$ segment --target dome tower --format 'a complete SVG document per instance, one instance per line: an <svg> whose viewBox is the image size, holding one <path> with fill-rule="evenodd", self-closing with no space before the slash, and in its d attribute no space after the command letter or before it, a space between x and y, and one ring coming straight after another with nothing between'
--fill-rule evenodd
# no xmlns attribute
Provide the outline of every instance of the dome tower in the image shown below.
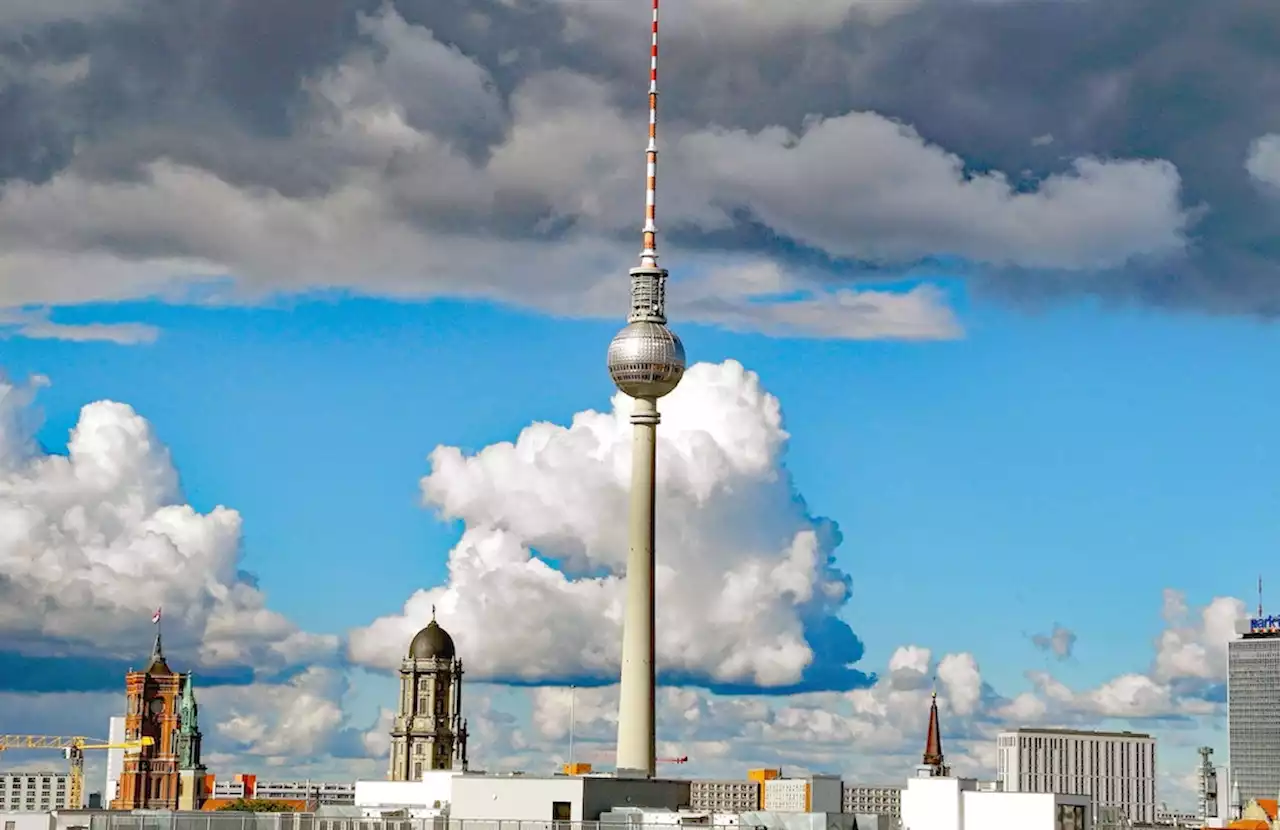
<svg viewBox="0 0 1280 830"><path fill-rule="evenodd" d="M453 638L436 622L434 605L431 621L413 637L399 671L400 687L396 715L391 733L389 780L420 780L427 770L467 769L467 726L461 715L463 664L457 656Z"/></svg>

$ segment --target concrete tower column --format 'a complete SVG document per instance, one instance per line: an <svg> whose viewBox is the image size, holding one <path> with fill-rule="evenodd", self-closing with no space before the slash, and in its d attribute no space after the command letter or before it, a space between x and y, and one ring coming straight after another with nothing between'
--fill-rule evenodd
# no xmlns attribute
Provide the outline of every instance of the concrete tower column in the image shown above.
<svg viewBox="0 0 1280 830"><path fill-rule="evenodd" d="M655 566L654 553L655 521L656 429L660 419L655 398L634 398L632 447L633 451L628 540L627 583L621 673L617 750L617 775L630 777L654 777L656 772L655 691Z"/></svg>

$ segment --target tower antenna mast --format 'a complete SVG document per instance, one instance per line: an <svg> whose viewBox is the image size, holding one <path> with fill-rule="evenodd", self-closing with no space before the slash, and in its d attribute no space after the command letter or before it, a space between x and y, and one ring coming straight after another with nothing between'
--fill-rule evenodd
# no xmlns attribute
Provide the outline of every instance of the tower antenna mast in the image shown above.
<svg viewBox="0 0 1280 830"><path fill-rule="evenodd" d="M655 693L655 559L656 442L659 417L657 400L677 388L686 368L685 350L679 338L668 328L664 305L667 270L659 266L656 237L657 121L657 77L659 1L652 0L648 103L648 139L645 152L647 178L640 264L630 270L631 294L627 323L608 346L607 367L617 389L634 399L631 420L633 427L632 465L625 604L618 721L617 774L624 777L654 778L656 770Z"/></svg>
<svg viewBox="0 0 1280 830"><path fill-rule="evenodd" d="M1261 573L1258 578L1258 617L1262 618L1264 614L1263 607L1263 583Z"/></svg>
<svg viewBox="0 0 1280 830"><path fill-rule="evenodd" d="M659 20L659 0L652 0L652 9L648 106L648 141L646 149L646 170L647 180L645 206L645 222L642 230L643 248L640 256L642 267L658 268L656 213L657 157L657 144L658 77L657 73Z"/></svg>

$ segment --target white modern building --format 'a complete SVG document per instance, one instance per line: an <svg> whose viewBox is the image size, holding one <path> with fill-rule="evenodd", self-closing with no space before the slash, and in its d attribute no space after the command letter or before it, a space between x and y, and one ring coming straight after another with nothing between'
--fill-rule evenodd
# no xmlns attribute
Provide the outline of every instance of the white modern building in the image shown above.
<svg viewBox="0 0 1280 830"><path fill-rule="evenodd" d="M597 821L602 813L619 808L645 808L665 810L687 810L690 802L690 781L582 776L470 775L464 774L451 779L450 817L474 820L551 821Z"/></svg>
<svg viewBox="0 0 1280 830"><path fill-rule="evenodd" d="M354 804L365 818L374 818L395 813L405 814L413 818L431 818L442 815L448 815L453 795L453 780L464 773L459 770L427 770L420 781L377 780L362 780L356 782L354 792Z"/></svg>
<svg viewBox="0 0 1280 830"><path fill-rule="evenodd" d="M110 804L116 799L120 776L124 768L125 752L123 748L107 749L106 756L106 769L103 793L103 804ZM125 716L109 718L109 743L116 747L126 741Z"/></svg>
<svg viewBox="0 0 1280 830"><path fill-rule="evenodd" d="M1229 760L1233 785L1238 785L1242 802L1263 798L1275 798L1280 788L1280 618L1259 616L1244 624L1238 631L1242 636L1228 644L1228 714ZM1220 792L1229 792L1219 782Z"/></svg>
<svg viewBox="0 0 1280 830"><path fill-rule="evenodd" d="M813 775L805 778L782 778L767 780L763 784L762 807L765 812L843 813L843 783L838 776Z"/></svg>
<svg viewBox="0 0 1280 830"><path fill-rule="evenodd" d="M69 797L70 774L66 772L12 772L0 773L0 812L44 812L71 808Z"/></svg>
<svg viewBox="0 0 1280 830"><path fill-rule="evenodd" d="M1055 793L1089 796L1094 807L1115 806L1134 824L1154 823L1156 810L1156 741L1149 735L1130 732L1105 732L1058 729L1020 729L999 734L997 741L999 782L1006 793Z"/></svg>
<svg viewBox="0 0 1280 830"><path fill-rule="evenodd" d="M980 791L975 780L948 777L929 776L909 779L901 798L902 830L1092 830L1093 826L1089 797L1084 795L1065 795L1049 793L1005 792L1000 790Z"/></svg>

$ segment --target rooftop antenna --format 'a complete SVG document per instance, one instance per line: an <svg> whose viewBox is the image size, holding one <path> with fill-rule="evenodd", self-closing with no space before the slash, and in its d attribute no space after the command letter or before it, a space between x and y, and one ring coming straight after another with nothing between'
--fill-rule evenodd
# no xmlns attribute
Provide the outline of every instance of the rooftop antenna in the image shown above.
<svg viewBox="0 0 1280 830"><path fill-rule="evenodd" d="M640 256L642 267L657 268L656 230L657 126L657 107L658 97L657 74L659 10L659 0L653 0L652 7L650 70L649 89L648 93L649 109L648 141L646 151L647 182L645 208L645 223L642 230L643 248Z"/></svg>
<svg viewBox="0 0 1280 830"><path fill-rule="evenodd" d="M1262 576L1260 574L1258 580L1258 612L1257 616L1261 619L1264 615L1263 608L1263 585Z"/></svg>

